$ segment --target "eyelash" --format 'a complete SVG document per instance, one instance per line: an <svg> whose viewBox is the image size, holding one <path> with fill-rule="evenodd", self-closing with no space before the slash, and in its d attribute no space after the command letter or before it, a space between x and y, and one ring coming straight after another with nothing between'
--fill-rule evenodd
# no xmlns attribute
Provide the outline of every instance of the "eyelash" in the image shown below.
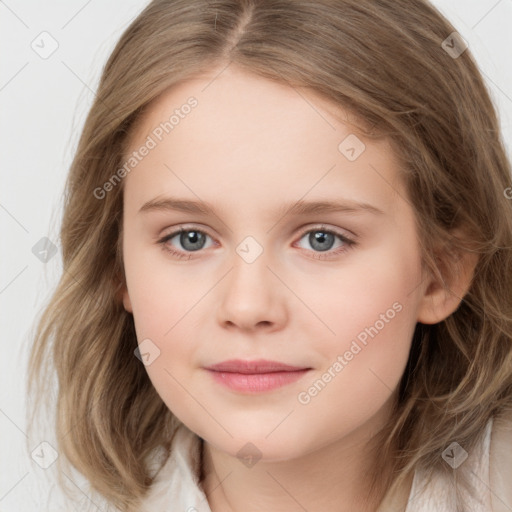
<svg viewBox="0 0 512 512"><path fill-rule="evenodd" d="M348 251L357 245L356 240L351 239L337 231L321 226L312 228L308 228L300 233L299 240L303 238L306 234L313 232L321 232L327 234L331 234L340 239L345 245L344 247L332 251L330 250L324 252L330 256L325 257L323 252L312 251L318 255L314 256L310 256L314 259L323 260L331 259L334 256L339 255ZM182 227L181 228L172 232L157 240L157 243L161 245L164 251L179 259L183 259L190 260L194 252L201 252L197 251L182 252L174 250L167 245L167 241L184 232L192 231L200 233L204 235L209 236L205 231L191 227L186 228Z"/></svg>

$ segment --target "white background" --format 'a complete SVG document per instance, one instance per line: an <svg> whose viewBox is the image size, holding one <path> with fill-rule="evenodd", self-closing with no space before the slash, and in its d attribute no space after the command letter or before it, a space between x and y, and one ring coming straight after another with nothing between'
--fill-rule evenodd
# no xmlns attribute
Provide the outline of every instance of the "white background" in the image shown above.
<svg viewBox="0 0 512 512"><path fill-rule="evenodd" d="M139 0L98 0L50 1L44 2L7 0L0 2L0 48L1 56L0 79L0 139L1 151L0 224L2 231L0 287L0 302L2 337L0 416L1 477L0 482L0 512L13 511L57 510L58 497L55 493L49 498L45 471L34 463L25 447L35 448L44 438L28 439L26 433L25 410L25 364L34 320L58 280L62 267L59 253L45 265L32 254L32 247L45 235L58 245L63 186L86 114L92 102L102 68L110 52L123 31L148 2ZM499 114L509 157L512 153L512 0L435 0L433 4L442 11L466 40L486 79ZM58 42L58 48L48 59L42 59L30 46L44 30Z"/></svg>

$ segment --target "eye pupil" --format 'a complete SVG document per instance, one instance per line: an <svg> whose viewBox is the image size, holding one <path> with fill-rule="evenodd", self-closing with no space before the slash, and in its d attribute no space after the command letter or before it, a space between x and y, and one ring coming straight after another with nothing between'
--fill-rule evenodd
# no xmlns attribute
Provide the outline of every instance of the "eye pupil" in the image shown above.
<svg viewBox="0 0 512 512"><path fill-rule="evenodd" d="M202 248L194 246L199 243L199 246L201 241L204 242L204 236L201 232L193 231L188 230L181 233L180 242L183 247L187 250L194 251ZM191 243L192 247L189 247Z"/></svg>
<svg viewBox="0 0 512 512"><path fill-rule="evenodd" d="M323 251L329 250L332 246L334 242L334 234L328 233L321 231L315 231L310 234L310 242L312 247L318 250Z"/></svg>

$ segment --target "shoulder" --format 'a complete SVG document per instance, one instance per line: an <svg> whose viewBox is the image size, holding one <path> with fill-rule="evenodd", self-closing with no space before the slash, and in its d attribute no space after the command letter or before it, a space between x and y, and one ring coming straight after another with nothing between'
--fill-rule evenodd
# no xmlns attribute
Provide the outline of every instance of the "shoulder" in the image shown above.
<svg viewBox="0 0 512 512"><path fill-rule="evenodd" d="M489 474L492 508L492 512L510 512L512 509L512 408L501 413L493 419L493 425L490 442L489 465Z"/></svg>
<svg viewBox="0 0 512 512"><path fill-rule="evenodd" d="M447 478L446 473L437 471L427 480L427 473L423 467L416 468L412 484L403 488L397 497L390 495L378 512L395 512L399 510L409 512L458 511L458 500L462 498L472 512L512 512L512 410L505 410L489 420L478 442L457 467L457 472L462 472L467 477L467 482L471 487L472 493L468 494L465 488L458 489L457 479Z"/></svg>

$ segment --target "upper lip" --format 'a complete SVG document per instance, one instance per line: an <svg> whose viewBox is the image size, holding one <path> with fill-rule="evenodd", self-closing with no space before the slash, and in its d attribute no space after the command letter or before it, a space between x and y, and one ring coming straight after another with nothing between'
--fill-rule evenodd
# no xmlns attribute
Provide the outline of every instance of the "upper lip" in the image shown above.
<svg viewBox="0 0 512 512"><path fill-rule="evenodd" d="M206 367L206 369L216 371L224 372L248 374L269 373L287 371L287 372L308 369L307 367L300 367L288 365L277 361L260 359L251 361L245 360L229 360Z"/></svg>

